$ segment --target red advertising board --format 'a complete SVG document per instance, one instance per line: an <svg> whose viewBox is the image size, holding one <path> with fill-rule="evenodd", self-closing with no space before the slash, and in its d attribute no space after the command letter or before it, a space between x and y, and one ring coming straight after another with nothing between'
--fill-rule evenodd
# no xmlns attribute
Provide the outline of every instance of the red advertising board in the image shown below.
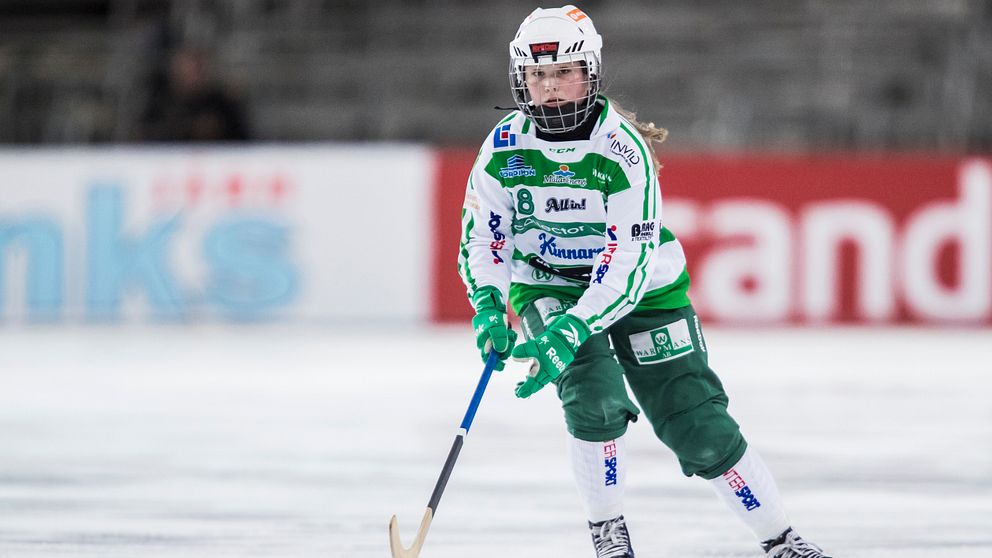
<svg viewBox="0 0 992 558"><path fill-rule="evenodd" d="M987 325L992 321L992 159L915 155L884 155L776 156L747 154L731 156L672 155L662 157L663 224L673 231L685 247L692 284L690 295L703 318L724 324L843 323L941 323ZM434 198L436 217L432 316L435 321L462 321L472 314L456 269L460 211L467 176L476 152L444 149L438 153Z"/></svg>

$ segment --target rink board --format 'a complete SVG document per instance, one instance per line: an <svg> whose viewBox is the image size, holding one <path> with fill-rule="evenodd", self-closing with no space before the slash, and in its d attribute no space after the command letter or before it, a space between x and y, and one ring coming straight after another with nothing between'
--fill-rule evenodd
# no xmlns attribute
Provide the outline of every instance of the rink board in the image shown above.
<svg viewBox="0 0 992 558"><path fill-rule="evenodd" d="M43 322L67 323L228 322L289 320L416 321L426 320L430 246L425 228L431 214L428 193L433 174L432 158L426 147L382 144L373 146L330 145L229 148L171 148L0 150L0 320L12 324Z"/></svg>

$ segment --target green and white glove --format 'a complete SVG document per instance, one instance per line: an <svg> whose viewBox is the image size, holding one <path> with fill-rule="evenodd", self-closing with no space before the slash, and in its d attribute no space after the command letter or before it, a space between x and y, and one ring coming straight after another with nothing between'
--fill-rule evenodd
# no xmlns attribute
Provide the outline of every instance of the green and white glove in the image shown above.
<svg viewBox="0 0 992 558"><path fill-rule="evenodd" d="M558 377L574 359L576 352L582 343L586 341L591 334L590 330L582 320L565 313L551 322L543 333L513 349L512 356L514 360L531 363L529 376L522 382L518 383L515 393L518 397L525 398L537 392L548 383Z"/></svg>
<svg viewBox="0 0 992 558"><path fill-rule="evenodd" d="M482 361L486 361L491 350L495 350L499 355L499 360L494 370L501 371L505 368L505 361L516 341L517 335L507 324L506 308L499 291L493 287L483 287L474 294L472 301L476 314L472 321L472 325L476 336L476 343L481 352Z"/></svg>

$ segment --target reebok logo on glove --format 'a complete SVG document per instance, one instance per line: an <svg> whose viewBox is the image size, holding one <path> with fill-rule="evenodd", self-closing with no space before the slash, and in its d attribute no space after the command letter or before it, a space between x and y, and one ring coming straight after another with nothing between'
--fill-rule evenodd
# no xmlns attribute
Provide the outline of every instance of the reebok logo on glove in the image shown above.
<svg viewBox="0 0 992 558"><path fill-rule="evenodd" d="M577 349L580 343L579 340L579 335L574 326L569 325L568 329L561 332L564 337L573 347Z"/></svg>
<svg viewBox="0 0 992 558"><path fill-rule="evenodd" d="M558 356L556 351L554 347L550 347L546 353L546 356L549 357L551 364L557 369L559 374L565 370L566 363L561 360Z"/></svg>

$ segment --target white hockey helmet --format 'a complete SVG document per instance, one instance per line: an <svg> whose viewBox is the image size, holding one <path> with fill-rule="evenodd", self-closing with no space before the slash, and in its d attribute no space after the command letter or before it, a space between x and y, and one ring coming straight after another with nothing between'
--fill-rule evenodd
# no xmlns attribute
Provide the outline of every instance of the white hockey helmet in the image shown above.
<svg viewBox="0 0 992 558"><path fill-rule="evenodd" d="M597 32L589 16L573 5L567 5L559 8L536 9L522 22L513 41L509 42L510 64L509 75L513 97L519 110L534 121L537 128L547 133L561 133L577 129L592 113L601 82L601 60L602 38ZM586 91L584 97L573 102L553 107L536 106L526 85L526 71L534 66L559 64L580 61L585 73Z"/></svg>

